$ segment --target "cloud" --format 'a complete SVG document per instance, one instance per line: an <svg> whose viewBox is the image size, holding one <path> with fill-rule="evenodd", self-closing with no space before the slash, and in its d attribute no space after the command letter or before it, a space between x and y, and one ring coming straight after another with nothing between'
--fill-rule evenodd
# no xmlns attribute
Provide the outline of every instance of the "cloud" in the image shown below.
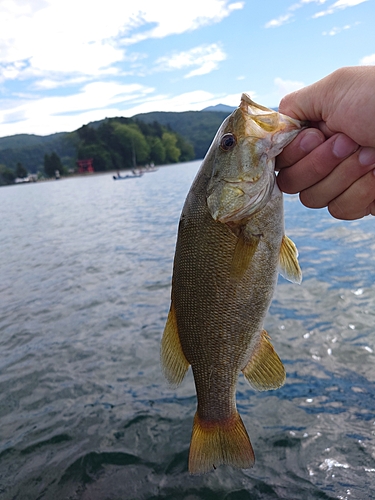
<svg viewBox="0 0 375 500"><path fill-rule="evenodd" d="M137 84L119 84L115 82L94 82L84 86L80 91L68 96L39 97L26 95L19 95L17 104L7 99L0 100L0 136L31 131L37 134L47 134L53 131L69 131L79 127L84 123L94 120L101 119L105 116L117 116L122 114L124 108L129 107L129 102L143 102L155 89L148 87Z"/></svg>
<svg viewBox="0 0 375 500"><path fill-rule="evenodd" d="M279 27L294 20L294 16L293 12L303 7L304 5L312 3L324 4L327 0L301 0L296 3L291 5L287 10L289 12L274 19L273 19L265 24L265 28L272 28Z"/></svg>
<svg viewBox="0 0 375 500"><path fill-rule="evenodd" d="M173 96L169 94L155 94L155 89L137 84L129 85L123 85L112 82L95 82L84 86L81 91L69 96L31 98L26 95L20 96L20 103L16 106L5 100L0 100L0 137L32 131L36 134L45 135L50 134L52 130L57 131L72 131L87 123L107 117L124 116L132 117L136 114L154 111L169 111L180 112L188 110L200 110L206 107L220 103L235 106L239 105L241 93L227 95L223 94L215 94L202 90L196 90ZM253 98L256 92L252 91L249 93Z"/></svg>
<svg viewBox="0 0 375 500"><path fill-rule="evenodd" d="M334 12L358 5L367 1L369 0L339 0L332 4L327 10L318 12L311 17L316 18L322 17L326 15L333 14Z"/></svg>
<svg viewBox="0 0 375 500"><path fill-rule="evenodd" d="M0 55L2 80L34 77L44 79L51 75L73 73L80 75L98 76L119 73L119 64L130 60L129 45L150 38L160 38L191 31L207 25L219 22L236 10L244 8L244 2L230 2L230 0L191 0L181 3L168 0L138 0L132 3L121 0L107 0L103 2L92 2L92 0L34 0L30 2L20 2L15 0L0 3L0 30L1 36ZM57 82L59 78L51 78Z"/></svg>
<svg viewBox="0 0 375 500"><path fill-rule="evenodd" d="M280 77L276 77L274 81L274 84L276 88L277 93L279 94L280 98L284 97L285 95L300 89L306 85L302 82L301 81L289 80L284 80Z"/></svg>
<svg viewBox="0 0 375 500"><path fill-rule="evenodd" d="M278 27L289 22L292 17L292 14L288 13L289 14L282 15L275 19L273 19L265 24L265 28L271 28Z"/></svg>
<svg viewBox="0 0 375 500"><path fill-rule="evenodd" d="M130 8L137 11L134 16L137 20L137 26L143 26L145 29L131 35L125 39L125 43L130 44L142 41L148 38L162 38L174 34L179 34L197 29L201 27L222 21L225 17L229 16L233 11L242 9L246 5L244 1L230 3L230 0L206 0L203 2L200 0L190 0L187 2L172 2L169 0L138 0L137 7ZM148 30L147 26L152 26Z"/></svg>
<svg viewBox="0 0 375 500"><path fill-rule="evenodd" d="M375 65L375 53L364 57L360 60L360 64L363 65Z"/></svg>
<svg viewBox="0 0 375 500"><path fill-rule="evenodd" d="M305 5L310 3L314 3L323 4L329 0L300 0L299 2L291 5L288 9L288 11L293 11L297 10L301 8Z"/></svg>
<svg viewBox="0 0 375 500"><path fill-rule="evenodd" d="M294 20L294 12L302 8L307 5L312 3L316 4L321 5L325 4L328 0L300 0L300 1L292 5L287 9L287 13L278 17L278 18L273 19L265 24L265 28L272 28L281 26ZM338 0L324 11L320 11L314 14L311 18L318 18L335 12L341 10L358 5L369 0Z"/></svg>
<svg viewBox="0 0 375 500"><path fill-rule="evenodd" d="M161 57L155 62L155 66L160 70L179 70L197 66L197 68L192 70L184 76L186 78L206 74L218 68L218 63L226 59L226 55L219 44L214 44L199 46L187 51L171 54L173 55Z"/></svg>
<svg viewBox="0 0 375 500"><path fill-rule="evenodd" d="M334 36L339 33L345 30L351 29L354 26L359 24L361 24L357 22L353 24L355 25L349 25L349 24L342 27L333 27L329 32L325 31L322 33L325 37L325 35Z"/></svg>

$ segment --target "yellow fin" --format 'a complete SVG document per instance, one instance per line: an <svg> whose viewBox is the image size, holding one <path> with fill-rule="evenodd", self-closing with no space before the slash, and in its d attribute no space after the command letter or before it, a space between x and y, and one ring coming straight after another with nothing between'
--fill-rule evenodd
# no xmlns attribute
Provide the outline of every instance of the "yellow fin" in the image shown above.
<svg viewBox="0 0 375 500"><path fill-rule="evenodd" d="M189 472L192 474L202 474L208 472L222 464L225 464L244 469L250 468L254 465L255 459L254 454L250 440L241 418L237 411L236 411L232 418L219 422L211 422L200 419L197 413L195 415L192 434L189 457Z"/></svg>
<svg viewBox="0 0 375 500"><path fill-rule="evenodd" d="M231 278L238 280L242 278L249 267L252 259L258 246L260 240L260 236L256 235L245 235L241 233L238 238L235 248L230 273Z"/></svg>
<svg viewBox="0 0 375 500"><path fill-rule="evenodd" d="M291 282L300 284L302 281L302 273L298 261L298 251L293 241L284 234L282 241L280 249L279 262L279 271L282 276Z"/></svg>
<svg viewBox="0 0 375 500"><path fill-rule="evenodd" d="M270 337L264 329L261 334L259 345L256 346L248 363L242 371L249 383L256 389L260 391L275 389L279 388L284 384L286 375L284 367L279 357L275 351L270 341Z"/></svg>
<svg viewBox="0 0 375 500"><path fill-rule="evenodd" d="M189 363L183 353L178 333L175 311L172 303L168 316L161 343L161 361L164 374L171 385L176 386L181 383L189 367Z"/></svg>

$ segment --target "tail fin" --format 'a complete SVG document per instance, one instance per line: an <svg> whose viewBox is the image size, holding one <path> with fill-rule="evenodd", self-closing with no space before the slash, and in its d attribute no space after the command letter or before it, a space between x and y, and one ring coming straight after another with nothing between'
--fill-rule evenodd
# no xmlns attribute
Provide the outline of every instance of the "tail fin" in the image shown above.
<svg viewBox="0 0 375 500"><path fill-rule="evenodd" d="M197 413L195 415L190 448L189 461L189 472L192 474L203 474L222 464L226 464L240 468L250 468L254 465L255 459L250 439L240 416L237 411L231 418L223 422L211 422L200 419Z"/></svg>

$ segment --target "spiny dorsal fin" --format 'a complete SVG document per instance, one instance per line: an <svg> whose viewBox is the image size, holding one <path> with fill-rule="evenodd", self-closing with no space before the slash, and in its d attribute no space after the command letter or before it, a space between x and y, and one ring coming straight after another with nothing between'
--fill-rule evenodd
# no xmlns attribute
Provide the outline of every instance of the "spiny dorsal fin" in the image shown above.
<svg viewBox="0 0 375 500"><path fill-rule="evenodd" d="M175 310L172 302L168 316L161 343L161 362L164 374L167 379L172 386L178 386L182 381L190 365L185 356L182 350L178 332Z"/></svg>
<svg viewBox="0 0 375 500"><path fill-rule="evenodd" d="M256 235L245 235L241 233L238 238L235 248L230 273L231 278L237 281L242 278L249 267L252 259L258 246L260 240L260 236Z"/></svg>
<svg viewBox="0 0 375 500"><path fill-rule="evenodd" d="M279 260L279 271L282 276L286 279L294 283L300 284L302 281L302 273L298 261L298 251L293 241L284 234L282 241L280 249Z"/></svg>
<svg viewBox="0 0 375 500"><path fill-rule="evenodd" d="M261 333L259 344L254 349L250 359L248 363L242 371L245 377L254 388L260 391L275 389L279 388L284 384L286 375L284 367L279 357L275 351L270 341L270 337L264 329Z"/></svg>

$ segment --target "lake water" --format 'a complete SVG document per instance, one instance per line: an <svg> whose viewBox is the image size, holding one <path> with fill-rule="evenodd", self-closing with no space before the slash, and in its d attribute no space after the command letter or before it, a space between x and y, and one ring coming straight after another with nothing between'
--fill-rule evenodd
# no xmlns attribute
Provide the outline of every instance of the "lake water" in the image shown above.
<svg viewBox="0 0 375 500"><path fill-rule="evenodd" d="M240 376L237 395L239 409L256 453L256 466L248 471L222 467L206 475L195 477L187 473L188 450L196 400L191 372L178 389L168 388L159 365L159 345L169 306L172 265L179 213L200 162L165 167L136 179L114 182L109 174L2 188L0 194L0 499L139 500L375 499L375 219L369 218L352 222L335 221L325 210L314 211L304 208L295 195L285 199L287 233L298 245L304 278L301 287L280 279L265 326L287 371L286 385L276 391L257 393Z"/></svg>

